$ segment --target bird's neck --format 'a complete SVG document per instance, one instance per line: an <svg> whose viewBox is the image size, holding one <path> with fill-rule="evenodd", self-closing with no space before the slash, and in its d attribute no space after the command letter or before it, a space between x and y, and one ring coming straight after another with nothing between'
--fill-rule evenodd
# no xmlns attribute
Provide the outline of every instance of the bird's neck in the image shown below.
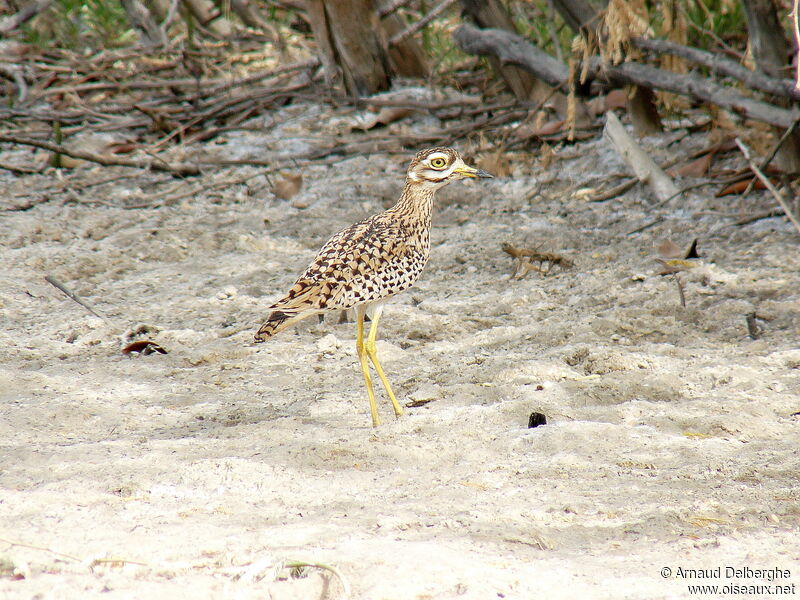
<svg viewBox="0 0 800 600"><path fill-rule="evenodd" d="M403 215L408 218L421 221L429 226L431 221L434 198L436 187L425 185L424 183L407 180L405 187L397 203L389 210Z"/></svg>

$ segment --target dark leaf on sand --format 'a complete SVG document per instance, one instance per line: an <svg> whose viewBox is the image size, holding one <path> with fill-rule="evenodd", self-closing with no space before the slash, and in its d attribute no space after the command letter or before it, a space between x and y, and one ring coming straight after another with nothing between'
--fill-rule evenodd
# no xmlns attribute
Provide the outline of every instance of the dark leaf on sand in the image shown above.
<svg viewBox="0 0 800 600"><path fill-rule="evenodd" d="M168 353L165 349L158 344L149 340L139 340L129 344L122 350L123 354L128 355L135 353L143 355L147 355L155 353L164 354Z"/></svg>

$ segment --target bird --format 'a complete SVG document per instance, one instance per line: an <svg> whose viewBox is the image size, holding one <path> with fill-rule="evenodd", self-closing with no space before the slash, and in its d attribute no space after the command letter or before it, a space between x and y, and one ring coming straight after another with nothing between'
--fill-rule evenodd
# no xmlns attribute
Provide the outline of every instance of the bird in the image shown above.
<svg viewBox="0 0 800 600"><path fill-rule="evenodd" d="M373 426L381 425L369 365L370 361L383 386L398 418L404 413L379 361L376 346L378 326L386 300L414 285L428 260L430 251L430 233L435 192L449 183L468 178L492 178L492 174L466 164L456 149L446 147L436 147L418 152L408 166L404 188L398 201L390 208L343 229L330 238L283 298L271 305L266 320L255 335L255 342L264 342L283 330L306 318L328 312L356 309L356 350L365 383ZM365 336L365 316L370 316L370 332Z"/></svg>

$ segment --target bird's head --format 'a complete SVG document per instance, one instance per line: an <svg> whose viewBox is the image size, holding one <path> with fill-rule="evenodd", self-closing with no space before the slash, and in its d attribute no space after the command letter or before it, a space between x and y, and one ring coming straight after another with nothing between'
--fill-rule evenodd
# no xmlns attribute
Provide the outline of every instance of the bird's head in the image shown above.
<svg viewBox="0 0 800 600"><path fill-rule="evenodd" d="M408 169L407 175L409 182L431 188L436 189L454 181L466 178L489 178L494 177L487 172L467 165L455 149L444 147L437 147L419 152L412 161Z"/></svg>

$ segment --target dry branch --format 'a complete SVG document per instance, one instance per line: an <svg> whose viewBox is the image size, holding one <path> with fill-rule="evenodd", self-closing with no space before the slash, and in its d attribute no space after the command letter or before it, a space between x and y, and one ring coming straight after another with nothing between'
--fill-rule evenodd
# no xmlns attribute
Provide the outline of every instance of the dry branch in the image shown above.
<svg viewBox="0 0 800 600"><path fill-rule="evenodd" d="M749 88L776 95L786 96L800 101L800 91L794 87L794 82L787 79L776 79L757 71L753 71L722 55L695 48L682 45L671 41L658 39L632 38L631 42L634 47L651 53L655 55L668 54L680 57L707 68L713 73L730 77L739 80Z"/></svg>
<svg viewBox="0 0 800 600"><path fill-rule="evenodd" d="M629 62L610 66L594 56L587 75L591 79L605 78L623 84L631 84L668 91L712 103L747 118L771 124L779 127L788 128L800 115L797 109L785 109L747 97L731 89L693 74L678 74L644 64ZM566 66L545 53L520 36L505 31L492 29L481 29L468 25L462 25L453 34L457 45L464 51L472 54L497 56L503 63L516 65L533 73L555 87L566 86L568 72Z"/></svg>
<svg viewBox="0 0 800 600"><path fill-rule="evenodd" d="M800 115L797 109L785 109L747 97L731 89L694 74L677 74L644 64L629 62L614 66L602 64L597 58L593 63L593 72L598 76L603 74L610 79L623 83L629 83L672 92L715 104L743 117L785 128L789 127Z"/></svg>
<svg viewBox="0 0 800 600"><path fill-rule="evenodd" d="M562 88L567 92L566 84L569 72L567 67L520 36L511 32L500 29L480 29L471 25L465 24L458 27L453 34L454 41L461 50L469 54L496 57L504 64L514 65L532 73L553 87Z"/></svg>

